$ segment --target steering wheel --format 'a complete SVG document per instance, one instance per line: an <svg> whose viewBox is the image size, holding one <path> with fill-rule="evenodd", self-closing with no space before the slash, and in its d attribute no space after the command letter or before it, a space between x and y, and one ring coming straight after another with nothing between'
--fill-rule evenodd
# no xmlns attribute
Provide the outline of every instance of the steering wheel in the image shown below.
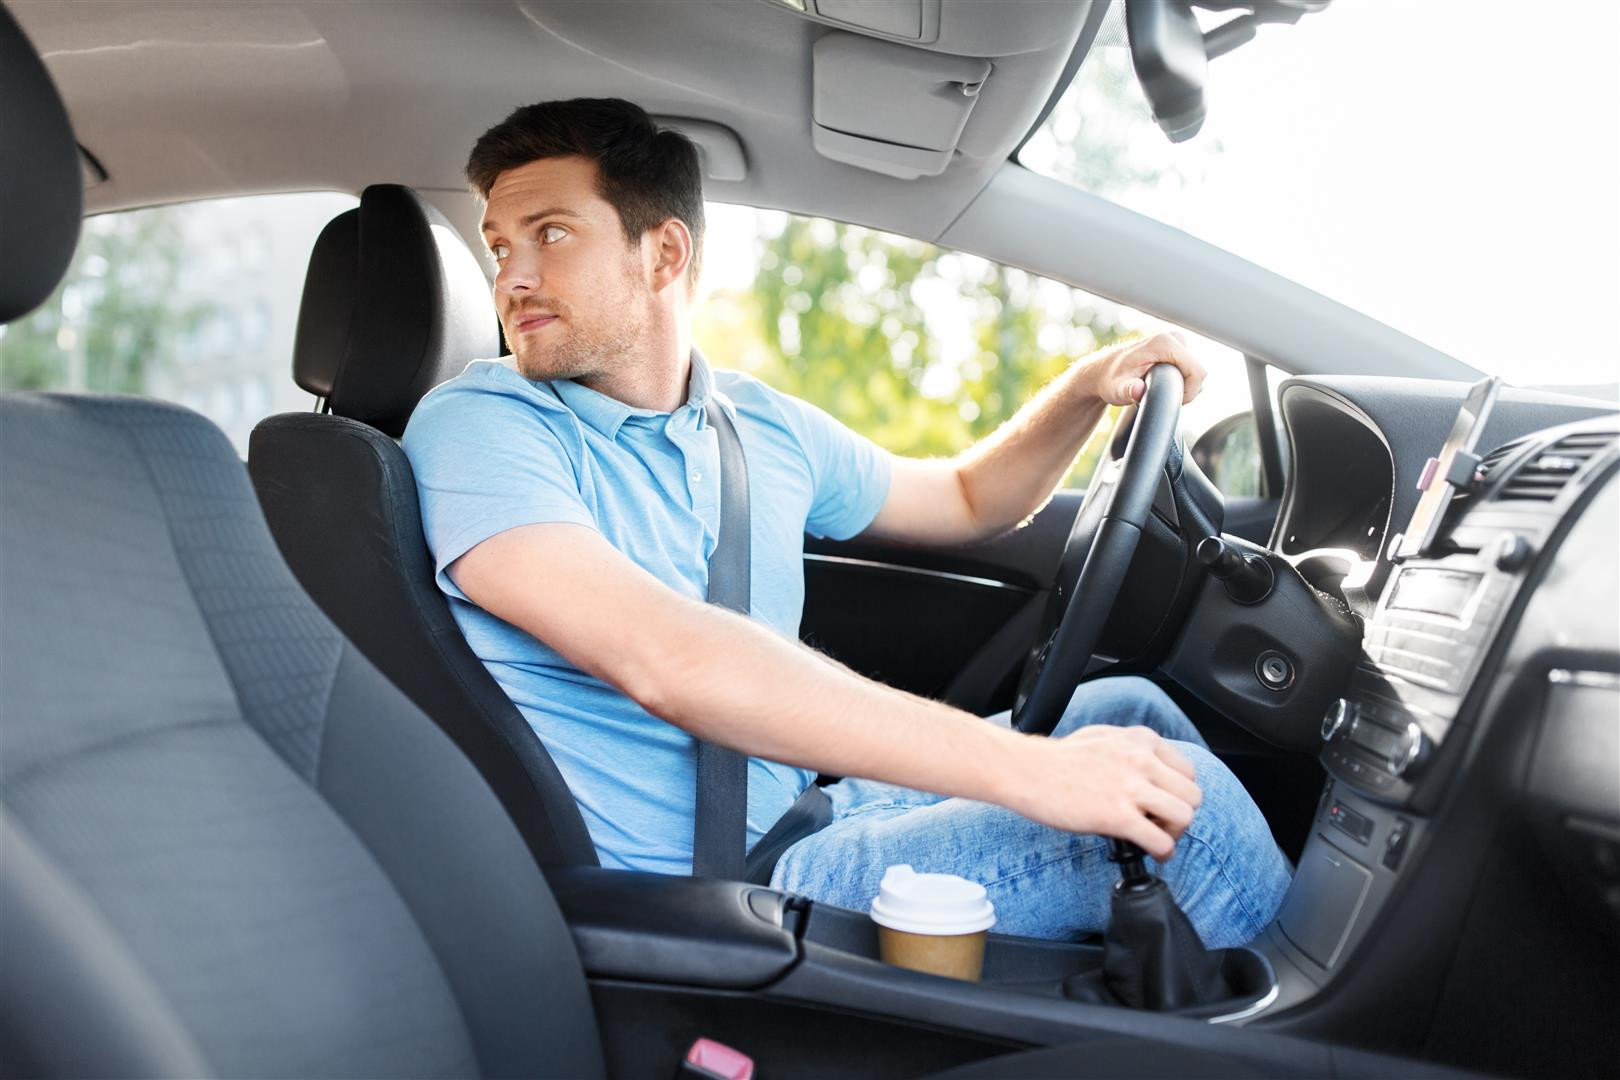
<svg viewBox="0 0 1620 1080"><path fill-rule="evenodd" d="M1122 456L1104 458L1086 492L1061 558L1059 574L1020 683L1013 722L1016 729L1037 734L1051 734L1091 660L1116 596L1120 591L1160 485L1177 433L1184 386L1180 370L1165 362L1150 368ZM1081 566L1076 576L1070 572L1077 563Z"/></svg>

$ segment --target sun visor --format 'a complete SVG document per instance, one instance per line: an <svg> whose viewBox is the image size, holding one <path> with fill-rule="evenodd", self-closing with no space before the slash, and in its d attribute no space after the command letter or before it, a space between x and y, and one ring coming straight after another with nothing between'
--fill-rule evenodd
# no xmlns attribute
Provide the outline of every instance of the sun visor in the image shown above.
<svg viewBox="0 0 1620 1080"><path fill-rule="evenodd" d="M904 179L940 174L948 166L979 93L993 66L988 60L927 51L865 37L835 32L818 39L813 48L813 89L812 122L813 146L825 157Z"/></svg>

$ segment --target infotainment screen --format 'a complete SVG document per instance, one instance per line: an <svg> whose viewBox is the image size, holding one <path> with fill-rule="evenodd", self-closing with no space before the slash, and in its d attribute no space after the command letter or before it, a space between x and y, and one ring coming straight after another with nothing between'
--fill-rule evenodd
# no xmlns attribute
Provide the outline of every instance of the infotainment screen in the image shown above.
<svg viewBox="0 0 1620 1080"><path fill-rule="evenodd" d="M1414 557L1428 553L1435 539L1442 519L1455 491L1453 480L1461 479L1465 485L1468 479L1450 476L1459 451L1472 454L1502 382L1498 377L1489 377L1472 386L1443 445L1425 470L1423 494L1404 532L1399 549L1391 554L1398 559Z"/></svg>

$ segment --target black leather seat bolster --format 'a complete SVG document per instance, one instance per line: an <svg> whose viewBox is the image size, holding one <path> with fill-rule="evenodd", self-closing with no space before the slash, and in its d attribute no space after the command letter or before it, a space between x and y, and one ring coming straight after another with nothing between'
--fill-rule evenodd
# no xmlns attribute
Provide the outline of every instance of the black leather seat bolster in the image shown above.
<svg viewBox="0 0 1620 1080"><path fill-rule="evenodd" d="M537 736L467 644L434 580L434 566L422 535L416 485L407 459L395 441L367 424L334 416L284 414L264 420L251 436L249 469L275 540L303 586L363 654L377 659L397 686L453 738L491 785L540 862L596 865L595 850L569 790Z"/></svg>

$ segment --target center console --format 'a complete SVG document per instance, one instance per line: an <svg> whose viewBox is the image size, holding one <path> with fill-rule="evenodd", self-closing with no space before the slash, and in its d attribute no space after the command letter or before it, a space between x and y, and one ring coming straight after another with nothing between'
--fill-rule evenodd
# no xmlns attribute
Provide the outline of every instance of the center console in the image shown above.
<svg viewBox="0 0 1620 1080"><path fill-rule="evenodd" d="M1445 444L1423 473L1423 495L1405 531L1391 535L1384 548L1394 566L1367 624L1359 656L1344 694L1330 705L1321 721L1321 762L1329 776L1292 890L1271 932L1280 955L1317 985L1324 985L1364 935L1421 843L1449 777L1463 762L1482 688L1489 688L1505 630L1557 539L1584 484L1597 472L1597 458L1611 456L1616 437L1613 422L1588 422L1517 439L1481 457L1474 453L1474 439L1490 412L1495 380L1485 380L1469 395Z"/></svg>
<svg viewBox="0 0 1620 1080"><path fill-rule="evenodd" d="M1316 1039L1304 1039L1220 1023L1219 1007L1182 1014L1139 1011L1088 1000L1083 989L1101 963L1102 946L990 935L981 981L970 982L914 972L880 962L876 927L868 915L743 883L571 866L546 868L547 880L572 931L603 1037L609 1075L665 1075L697 1037L717 1041L755 1060L761 1073L780 1080L807 1080L832 1075L854 1079L930 1075L938 1070L967 1068L972 1076L1076 1076L1157 1075L1330 1076L1451 1076L1413 1062L1371 1055ZM1252 1012L1272 1000L1275 984L1268 962L1251 950L1230 950L1239 997L1224 1007ZM1003 1056L1032 1048L1047 1048L1027 1057Z"/></svg>

